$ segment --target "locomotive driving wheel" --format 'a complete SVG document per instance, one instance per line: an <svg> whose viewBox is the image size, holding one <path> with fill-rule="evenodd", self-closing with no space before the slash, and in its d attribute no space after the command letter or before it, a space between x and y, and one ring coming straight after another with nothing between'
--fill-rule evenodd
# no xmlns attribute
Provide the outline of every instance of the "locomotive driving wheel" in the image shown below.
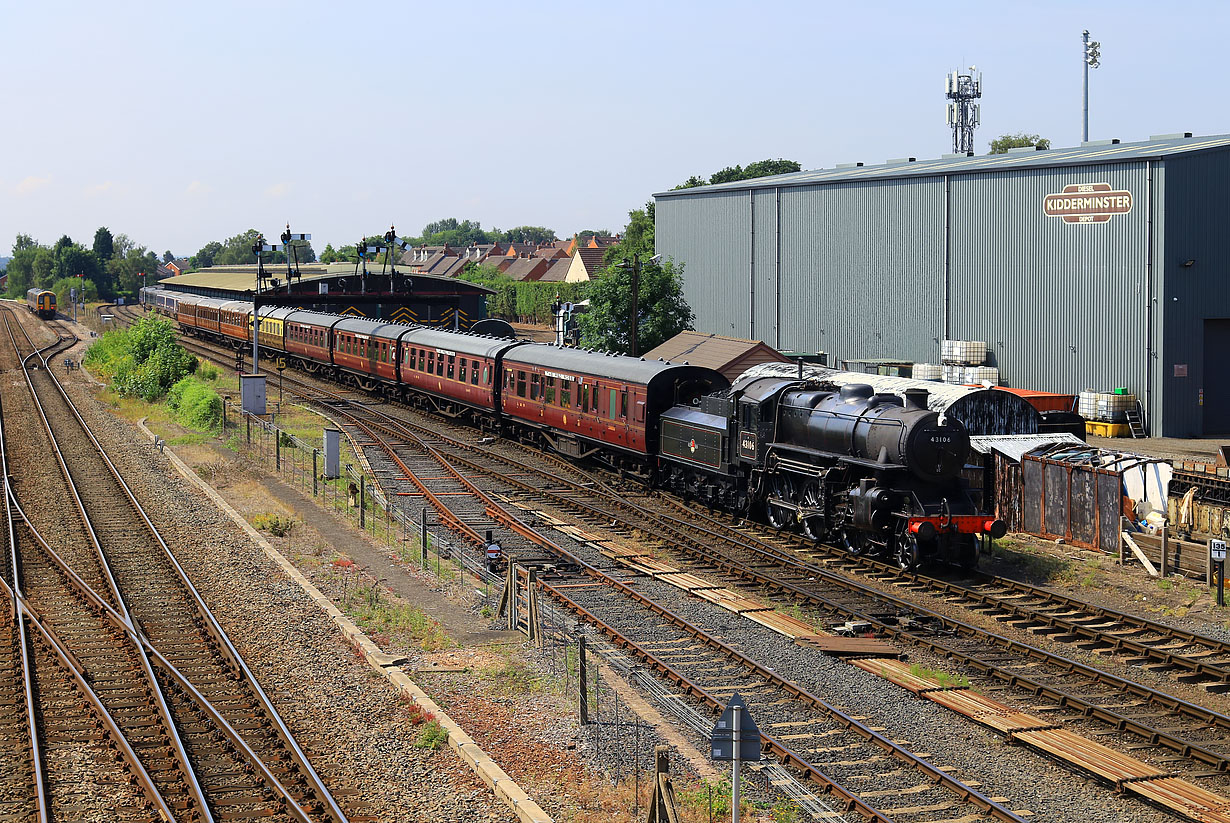
<svg viewBox="0 0 1230 823"><path fill-rule="evenodd" d="M842 542L847 551L854 556L860 556L866 553L868 549L868 541L865 535L860 531L851 527L847 527L841 530L842 538Z"/></svg>
<svg viewBox="0 0 1230 823"><path fill-rule="evenodd" d="M794 512L780 504L770 501L766 503L766 517L770 525L774 528L780 530L787 528L794 518Z"/></svg>
<svg viewBox="0 0 1230 823"><path fill-rule="evenodd" d="M893 559L898 567L905 572L912 572L916 570L919 564L919 558L920 554L917 540L911 533L899 537L897 541Z"/></svg>

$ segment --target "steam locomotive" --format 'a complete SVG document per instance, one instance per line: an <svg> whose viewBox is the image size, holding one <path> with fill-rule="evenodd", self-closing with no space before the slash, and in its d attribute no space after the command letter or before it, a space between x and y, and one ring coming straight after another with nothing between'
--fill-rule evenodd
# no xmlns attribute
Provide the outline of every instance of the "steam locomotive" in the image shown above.
<svg viewBox="0 0 1230 823"><path fill-rule="evenodd" d="M874 393L870 385L854 384L833 388L800 379L745 376L725 391L702 397L698 408L673 408L664 413L661 426L662 484L678 493L733 511L762 510L768 523L778 529L797 528L813 540L839 542L854 555L867 553L889 558L908 571L926 560L943 559L968 567L976 565L978 535L1004 536L1007 525L978 511L959 475L969 452L969 438L962 424L928 409L926 390L909 390L900 395Z"/></svg>
<svg viewBox="0 0 1230 823"><path fill-rule="evenodd" d="M832 386L802 379L743 377L732 386L720 373L697 366L288 308L262 307L255 319L251 302L212 299L151 288L142 291L142 302L175 319L186 333L216 339L242 351L257 333L262 352L282 355L300 368L446 416L581 460L589 461L737 515L757 514L777 529L797 528L812 539L840 542L850 553L884 555L908 570L932 558L968 565L976 563L978 534L1003 535L1005 525L980 513L959 478L970 444L962 424L926 409L926 391L876 395L867 385Z"/></svg>

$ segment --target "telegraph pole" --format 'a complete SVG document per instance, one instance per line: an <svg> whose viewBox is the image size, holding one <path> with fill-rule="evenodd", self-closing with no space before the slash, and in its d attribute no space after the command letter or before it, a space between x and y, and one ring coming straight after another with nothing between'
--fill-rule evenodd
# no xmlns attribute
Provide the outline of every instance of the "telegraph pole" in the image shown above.
<svg viewBox="0 0 1230 823"><path fill-rule="evenodd" d="M1089 138L1089 69L1100 67L1100 42L1089 40L1089 30L1084 30L1082 34L1083 50L1083 91L1082 114L1082 142L1087 142Z"/></svg>

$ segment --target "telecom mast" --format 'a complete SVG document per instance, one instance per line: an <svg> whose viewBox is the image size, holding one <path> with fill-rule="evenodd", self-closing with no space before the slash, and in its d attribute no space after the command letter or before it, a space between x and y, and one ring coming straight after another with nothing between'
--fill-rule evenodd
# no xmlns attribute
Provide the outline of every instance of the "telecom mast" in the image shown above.
<svg viewBox="0 0 1230 823"><path fill-rule="evenodd" d="M967 74L958 70L946 75L945 88L946 96L949 101L946 105L947 124L951 127L953 135L952 142L952 153L969 154L974 153L974 131L980 124L980 105L972 101L982 98L983 84L981 72L977 72L975 80L976 67L970 66Z"/></svg>

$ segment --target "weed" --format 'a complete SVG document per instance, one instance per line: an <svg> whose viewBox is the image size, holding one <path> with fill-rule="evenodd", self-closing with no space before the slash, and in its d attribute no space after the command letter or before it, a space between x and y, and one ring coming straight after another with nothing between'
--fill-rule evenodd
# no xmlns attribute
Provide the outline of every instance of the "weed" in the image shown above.
<svg viewBox="0 0 1230 823"><path fill-rule="evenodd" d="M448 733L435 719L425 722L413 745L417 748L437 749L448 741Z"/></svg>
<svg viewBox="0 0 1230 823"><path fill-rule="evenodd" d="M484 605L480 610L480 615L484 618L491 618L494 613L492 609L488 605Z"/></svg>
<svg viewBox="0 0 1230 823"><path fill-rule="evenodd" d="M1164 578L1158 580L1157 584L1159 589L1163 591L1169 591L1173 590L1175 585L1173 580Z"/></svg>
<svg viewBox="0 0 1230 823"><path fill-rule="evenodd" d="M433 713L425 710L419 704L415 703L409 698L405 698L407 703L406 707L406 711L410 724L417 726L426 723L431 723L436 722Z"/></svg>
<svg viewBox="0 0 1230 823"><path fill-rule="evenodd" d="M910 672L917 677L934 680L941 688L967 688L971 685L968 677L961 675L953 675L945 671L926 668L914 663L910 668Z"/></svg>
<svg viewBox="0 0 1230 823"><path fill-rule="evenodd" d="M501 665L482 669L481 674L485 677L496 682L497 686L502 690L516 694L527 694L541 691L544 687L543 680L528 666L523 662L510 657L505 659Z"/></svg>
<svg viewBox="0 0 1230 823"><path fill-rule="evenodd" d="M345 599L345 609L350 616L366 629L383 634L391 639L399 634L408 635L422 650L430 652L452 647L457 644L444 631L438 622L419 609L407 604L388 602L381 599L378 586L356 588L353 598L348 595Z"/></svg>
<svg viewBox="0 0 1230 823"><path fill-rule="evenodd" d="M770 815L773 823L796 823L800 820L799 813L799 807L793 801L787 800L782 800L772 806L770 810Z"/></svg>
<svg viewBox="0 0 1230 823"><path fill-rule="evenodd" d="M269 512L256 515L253 519L253 524L256 528L270 533L278 537L285 537L290 534L296 524L292 517Z"/></svg>

